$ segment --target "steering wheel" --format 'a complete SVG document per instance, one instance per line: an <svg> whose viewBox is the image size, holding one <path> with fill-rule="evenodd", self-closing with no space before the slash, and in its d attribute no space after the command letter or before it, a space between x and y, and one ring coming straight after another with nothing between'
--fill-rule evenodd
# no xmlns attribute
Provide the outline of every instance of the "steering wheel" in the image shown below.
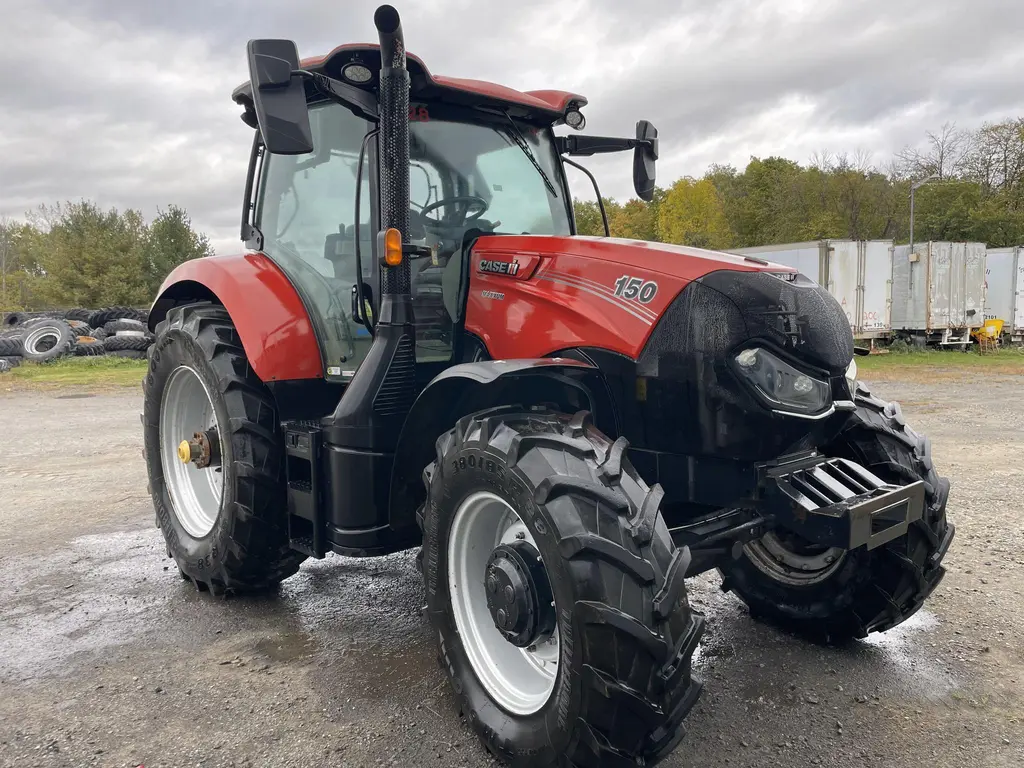
<svg viewBox="0 0 1024 768"><path fill-rule="evenodd" d="M423 207L419 212L427 225L443 226L448 223L437 219L429 219L428 214L444 206L462 203L468 204L467 210L460 222L452 224L459 226L478 219L486 212L489 206L486 200L481 197L473 195L462 195L443 198Z"/></svg>

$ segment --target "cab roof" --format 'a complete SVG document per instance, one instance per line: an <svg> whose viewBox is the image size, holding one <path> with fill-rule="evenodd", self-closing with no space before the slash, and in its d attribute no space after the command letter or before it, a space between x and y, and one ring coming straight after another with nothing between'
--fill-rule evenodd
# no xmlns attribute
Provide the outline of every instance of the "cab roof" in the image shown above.
<svg viewBox="0 0 1024 768"><path fill-rule="evenodd" d="M433 75L418 56L407 54L407 66L411 82L410 99L415 100L435 100L472 107L487 107L503 109L516 116L551 123L559 123L570 107L579 108L587 104L586 97L571 92L551 90L537 90L524 92L486 81ZM326 55L302 59L299 67L347 82L341 73L346 66L355 63L361 64L372 71L372 79L364 84L352 84L370 91L377 87L381 62L379 44L346 44L336 47ZM251 83L245 82L234 90L232 97L235 102L245 105L252 105Z"/></svg>

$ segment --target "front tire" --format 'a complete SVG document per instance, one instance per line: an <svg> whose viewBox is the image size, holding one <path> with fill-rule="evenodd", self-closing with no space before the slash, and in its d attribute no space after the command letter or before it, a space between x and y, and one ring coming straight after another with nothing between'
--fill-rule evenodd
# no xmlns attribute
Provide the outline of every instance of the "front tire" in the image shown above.
<svg viewBox="0 0 1024 768"><path fill-rule="evenodd" d="M752 614L816 640L839 642L890 629L914 615L939 584L946 570L941 564L954 535L954 526L945 519L949 481L937 474L930 453L930 442L907 425L898 403L888 403L872 396L867 387L859 383L855 398L857 406L839 437L821 450L826 456L853 459L887 482L904 485L921 480L925 482L925 509L922 518L911 525L907 534L873 550L832 551L789 540L780 532L773 532L760 541L745 546L743 556L722 569L723 589L734 591L748 606Z"/></svg>
<svg viewBox="0 0 1024 768"><path fill-rule="evenodd" d="M157 521L179 570L200 589L217 593L262 591L294 574L305 557L289 547L285 513L285 486L282 445L273 397L252 370L230 318L224 308L208 305L191 305L171 309L159 328L144 381L144 450ZM183 463L177 452L179 441L191 439L196 431L210 435L215 461L205 468Z"/></svg>
<svg viewBox="0 0 1024 768"><path fill-rule="evenodd" d="M684 582L690 551L676 549L660 513L661 487L647 488L625 456L626 440L611 443L591 426L584 412L571 417L547 411L505 407L467 417L437 441L437 460L424 471L429 499L419 513L424 534L423 563L429 619L439 638L440 659L464 713L488 750L512 766L650 766L672 751L683 735L681 723L699 695L701 682L691 675L691 658L703 629L703 619L689 608ZM495 610L487 600L495 553L517 543L540 559L540 571L524 581L549 586L550 616L545 620L548 598L542 597L515 614L554 628L531 647L514 644L496 626ZM523 677L537 659L553 671L549 679ZM472 531L489 520L494 526L490 539ZM468 624L463 603L484 618ZM480 519L471 526L464 521L467 513ZM504 692L496 678L511 680ZM488 658L497 669L483 668ZM520 635L518 644L534 642ZM556 638L553 657L549 637ZM529 594L544 595L540 586Z"/></svg>

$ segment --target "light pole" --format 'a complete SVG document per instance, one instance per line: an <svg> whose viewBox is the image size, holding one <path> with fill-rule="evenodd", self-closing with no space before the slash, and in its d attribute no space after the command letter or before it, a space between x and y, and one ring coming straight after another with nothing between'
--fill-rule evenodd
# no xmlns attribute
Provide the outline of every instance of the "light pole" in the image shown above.
<svg viewBox="0 0 1024 768"><path fill-rule="evenodd" d="M910 239L911 253L914 253L914 194L916 189L933 180L940 177L936 172L927 177L911 184L910 193Z"/></svg>

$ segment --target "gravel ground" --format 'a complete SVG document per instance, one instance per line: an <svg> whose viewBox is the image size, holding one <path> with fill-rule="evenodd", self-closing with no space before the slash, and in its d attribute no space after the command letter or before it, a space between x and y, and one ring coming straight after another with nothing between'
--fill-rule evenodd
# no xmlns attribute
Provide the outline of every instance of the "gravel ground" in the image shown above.
<svg viewBox="0 0 1024 768"><path fill-rule="evenodd" d="M5 451L0 467L0 766L69 766L493 766L457 714L435 660L433 641L421 612L422 588L411 554L365 561L335 557L308 563L272 597L222 600L192 591L167 559L146 492L136 392L85 397L21 392L0 397L0 431ZM688 736L664 766L755 766L1016 767L1024 764L1024 527L1020 511L1024 479L1019 463L1024 423L1023 377L991 376L974 383L917 376L921 381L889 381L874 388L882 396L900 400L911 424L931 435L936 462L953 483L949 514L958 526L945 580L924 610L899 629L841 649L813 646L754 622L710 573L691 582L692 599L709 623L696 665L706 681L704 695L688 721Z"/></svg>

